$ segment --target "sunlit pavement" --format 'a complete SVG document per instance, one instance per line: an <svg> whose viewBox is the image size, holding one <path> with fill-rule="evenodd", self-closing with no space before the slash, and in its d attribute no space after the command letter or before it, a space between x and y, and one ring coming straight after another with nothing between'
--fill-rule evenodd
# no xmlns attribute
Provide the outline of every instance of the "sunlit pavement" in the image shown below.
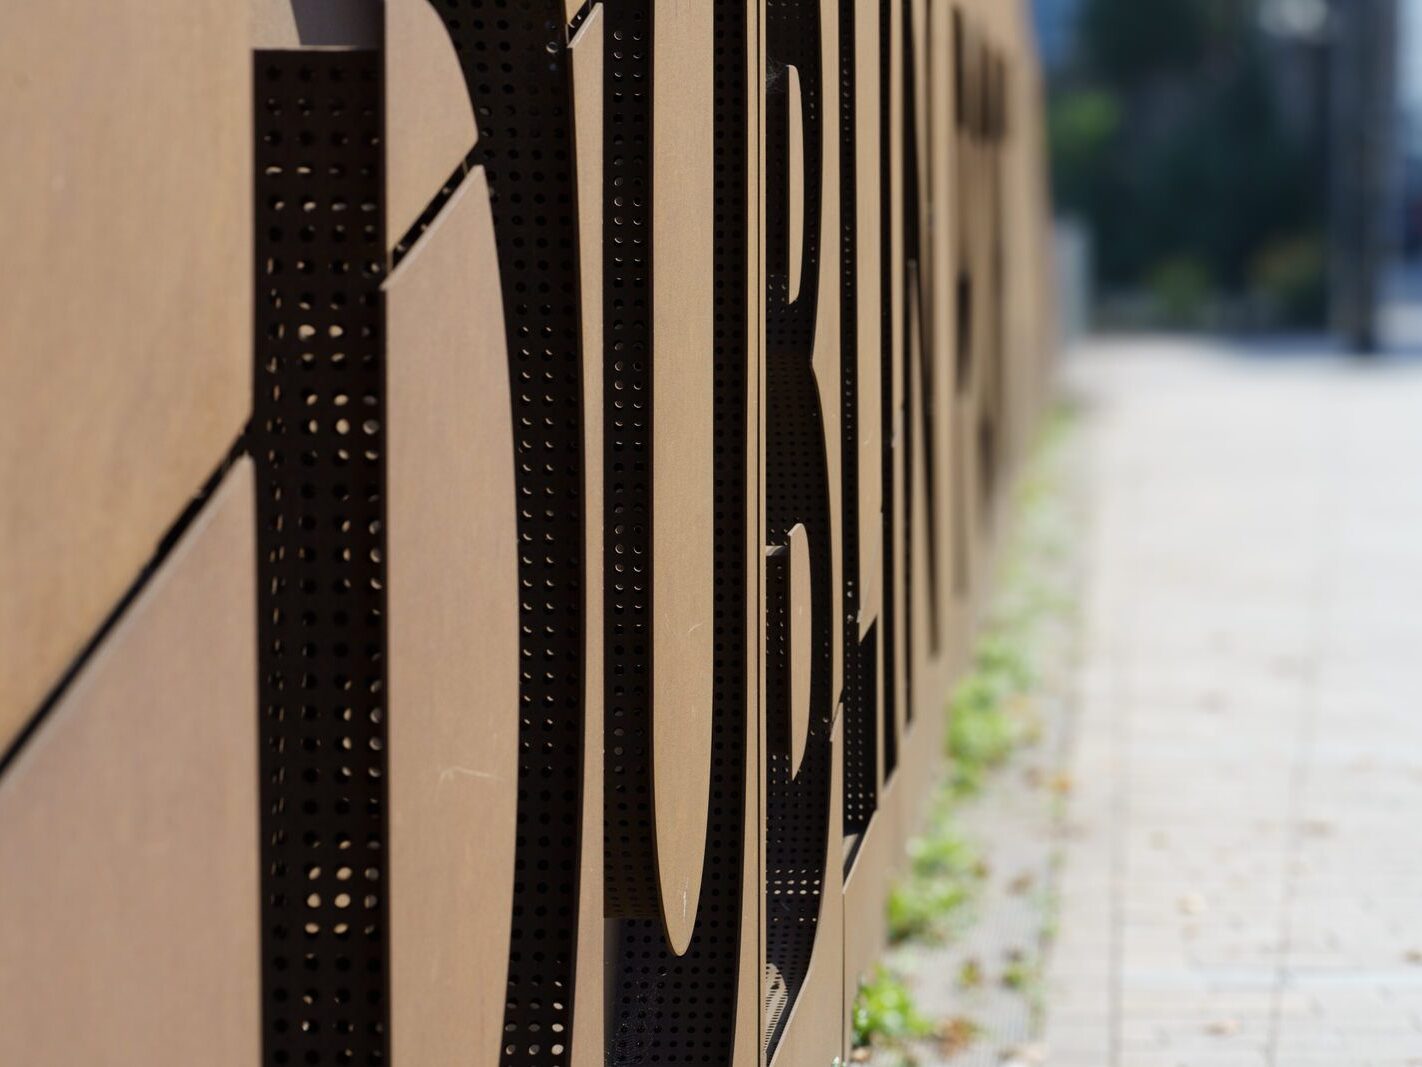
<svg viewBox="0 0 1422 1067"><path fill-rule="evenodd" d="M1260 349L1204 341L1137 339L1095 344L1071 359L1067 376L1089 410L1084 422L1093 518L1087 535L1083 649L1056 943L1048 964L1046 1029L1040 1055L1055 1067L1422 1065L1422 361L1365 362L1281 343Z"/></svg>

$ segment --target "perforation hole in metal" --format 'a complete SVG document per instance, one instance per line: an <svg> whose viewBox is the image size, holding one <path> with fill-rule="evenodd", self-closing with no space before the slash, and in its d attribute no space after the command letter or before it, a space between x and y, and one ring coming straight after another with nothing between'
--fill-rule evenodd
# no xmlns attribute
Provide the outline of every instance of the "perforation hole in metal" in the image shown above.
<svg viewBox="0 0 1422 1067"><path fill-rule="evenodd" d="M388 1053L386 914L384 412L382 96L380 55L370 51L263 51L255 54L255 161L256 361L252 449L258 472L258 501L264 1062L270 1065L384 1064Z"/></svg>
<svg viewBox="0 0 1422 1067"><path fill-rule="evenodd" d="M713 729L712 776L706 851L696 927L685 955L671 955L659 921L637 919L618 922L608 947L616 966L608 985L608 1064L680 1064L719 1067L730 1062L735 1028L744 886L747 690L747 640L746 625L747 419L748 151L747 42L744 6L728 3L716 4L714 137L716 145L714 279L715 321L714 409L715 465Z"/></svg>
<svg viewBox="0 0 1422 1067"><path fill-rule="evenodd" d="M502 1064L566 1065L573 1042L575 957L578 916L584 713L583 437L577 204L572 139L572 91L564 0L433 0L458 53L480 136L470 162L486 169L498 257L512 390L521 601L518 802L504 1034L500 1055Z"/></svg>

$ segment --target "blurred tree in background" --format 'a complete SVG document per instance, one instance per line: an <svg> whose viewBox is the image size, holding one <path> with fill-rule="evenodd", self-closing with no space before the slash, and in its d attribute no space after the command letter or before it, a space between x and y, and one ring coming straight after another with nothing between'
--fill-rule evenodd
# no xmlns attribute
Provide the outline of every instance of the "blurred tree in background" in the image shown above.
<svg viewBox="0 0 1422 1067"><path fill-rule="evenodd" d="M1323 67L1306 49L1271 38L1261 30L1256 0L1083 0L1074 60L1056 76L1048 122L1058 209L1083 218L1093 230L1098 284L1105 293L1140 292L1149 295L1152 316L1179 325L1313 325L1321 321L1324 308L1323 214L1325 205Z"/></svg>
<svg viewBox="0 0 1422 1067"><path fill-rule="evenodd" d="M1206 47L1208 18L1203 4L1195 0L1153 0L1149 3L1133 3L1128 0L1088 0L1083 12L1081 31L1085 53L1091 66L1103 78L1121 88L1131 88L1166 74L1188 71L1203 59Z"/></svg>

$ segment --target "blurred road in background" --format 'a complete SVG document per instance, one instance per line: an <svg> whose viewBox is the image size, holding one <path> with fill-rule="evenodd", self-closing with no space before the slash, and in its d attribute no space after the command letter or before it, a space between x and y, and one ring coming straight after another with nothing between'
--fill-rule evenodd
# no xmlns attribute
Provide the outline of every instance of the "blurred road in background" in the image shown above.
<svg viewBox="0 0 1422 1067"><path fill-rule="evenodd" d="M1060 932L1048 967L1045 1057L1053 1067L1199 1067L1422 1064L1422 830L1422 708L1418 701L1422 646L1422 361L1352 359L1301 346L1240 347L1225 341L1124 338L1090 345L1069 360L1068 377L1085 402L1093 519L1087 551L1082 677L1060 883Z"/></svg>

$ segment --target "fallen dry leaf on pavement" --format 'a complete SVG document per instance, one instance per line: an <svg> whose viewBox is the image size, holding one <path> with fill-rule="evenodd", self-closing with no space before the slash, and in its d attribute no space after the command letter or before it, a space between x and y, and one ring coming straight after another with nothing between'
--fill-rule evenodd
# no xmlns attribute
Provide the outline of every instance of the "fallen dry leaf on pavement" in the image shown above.
<svg viewBox="0 0 1422 1067"><path fill-rule="evenodd" d="M976 1023L969 1019L961 1017L956 1017L945 1022L939 1033L940 1049L945 1056L951 1057L963 1051L979 1036L981 1029Z"/></svg>
<svg viewBox="0 0 1422 1067"><path fill-rule="evenodd" d="M1207 909L1207 904L1203 896L1197 893L1188 893L1181 897L1178 903L1179 910L1186 915L1198 915L1204 913Z"/></svg>

